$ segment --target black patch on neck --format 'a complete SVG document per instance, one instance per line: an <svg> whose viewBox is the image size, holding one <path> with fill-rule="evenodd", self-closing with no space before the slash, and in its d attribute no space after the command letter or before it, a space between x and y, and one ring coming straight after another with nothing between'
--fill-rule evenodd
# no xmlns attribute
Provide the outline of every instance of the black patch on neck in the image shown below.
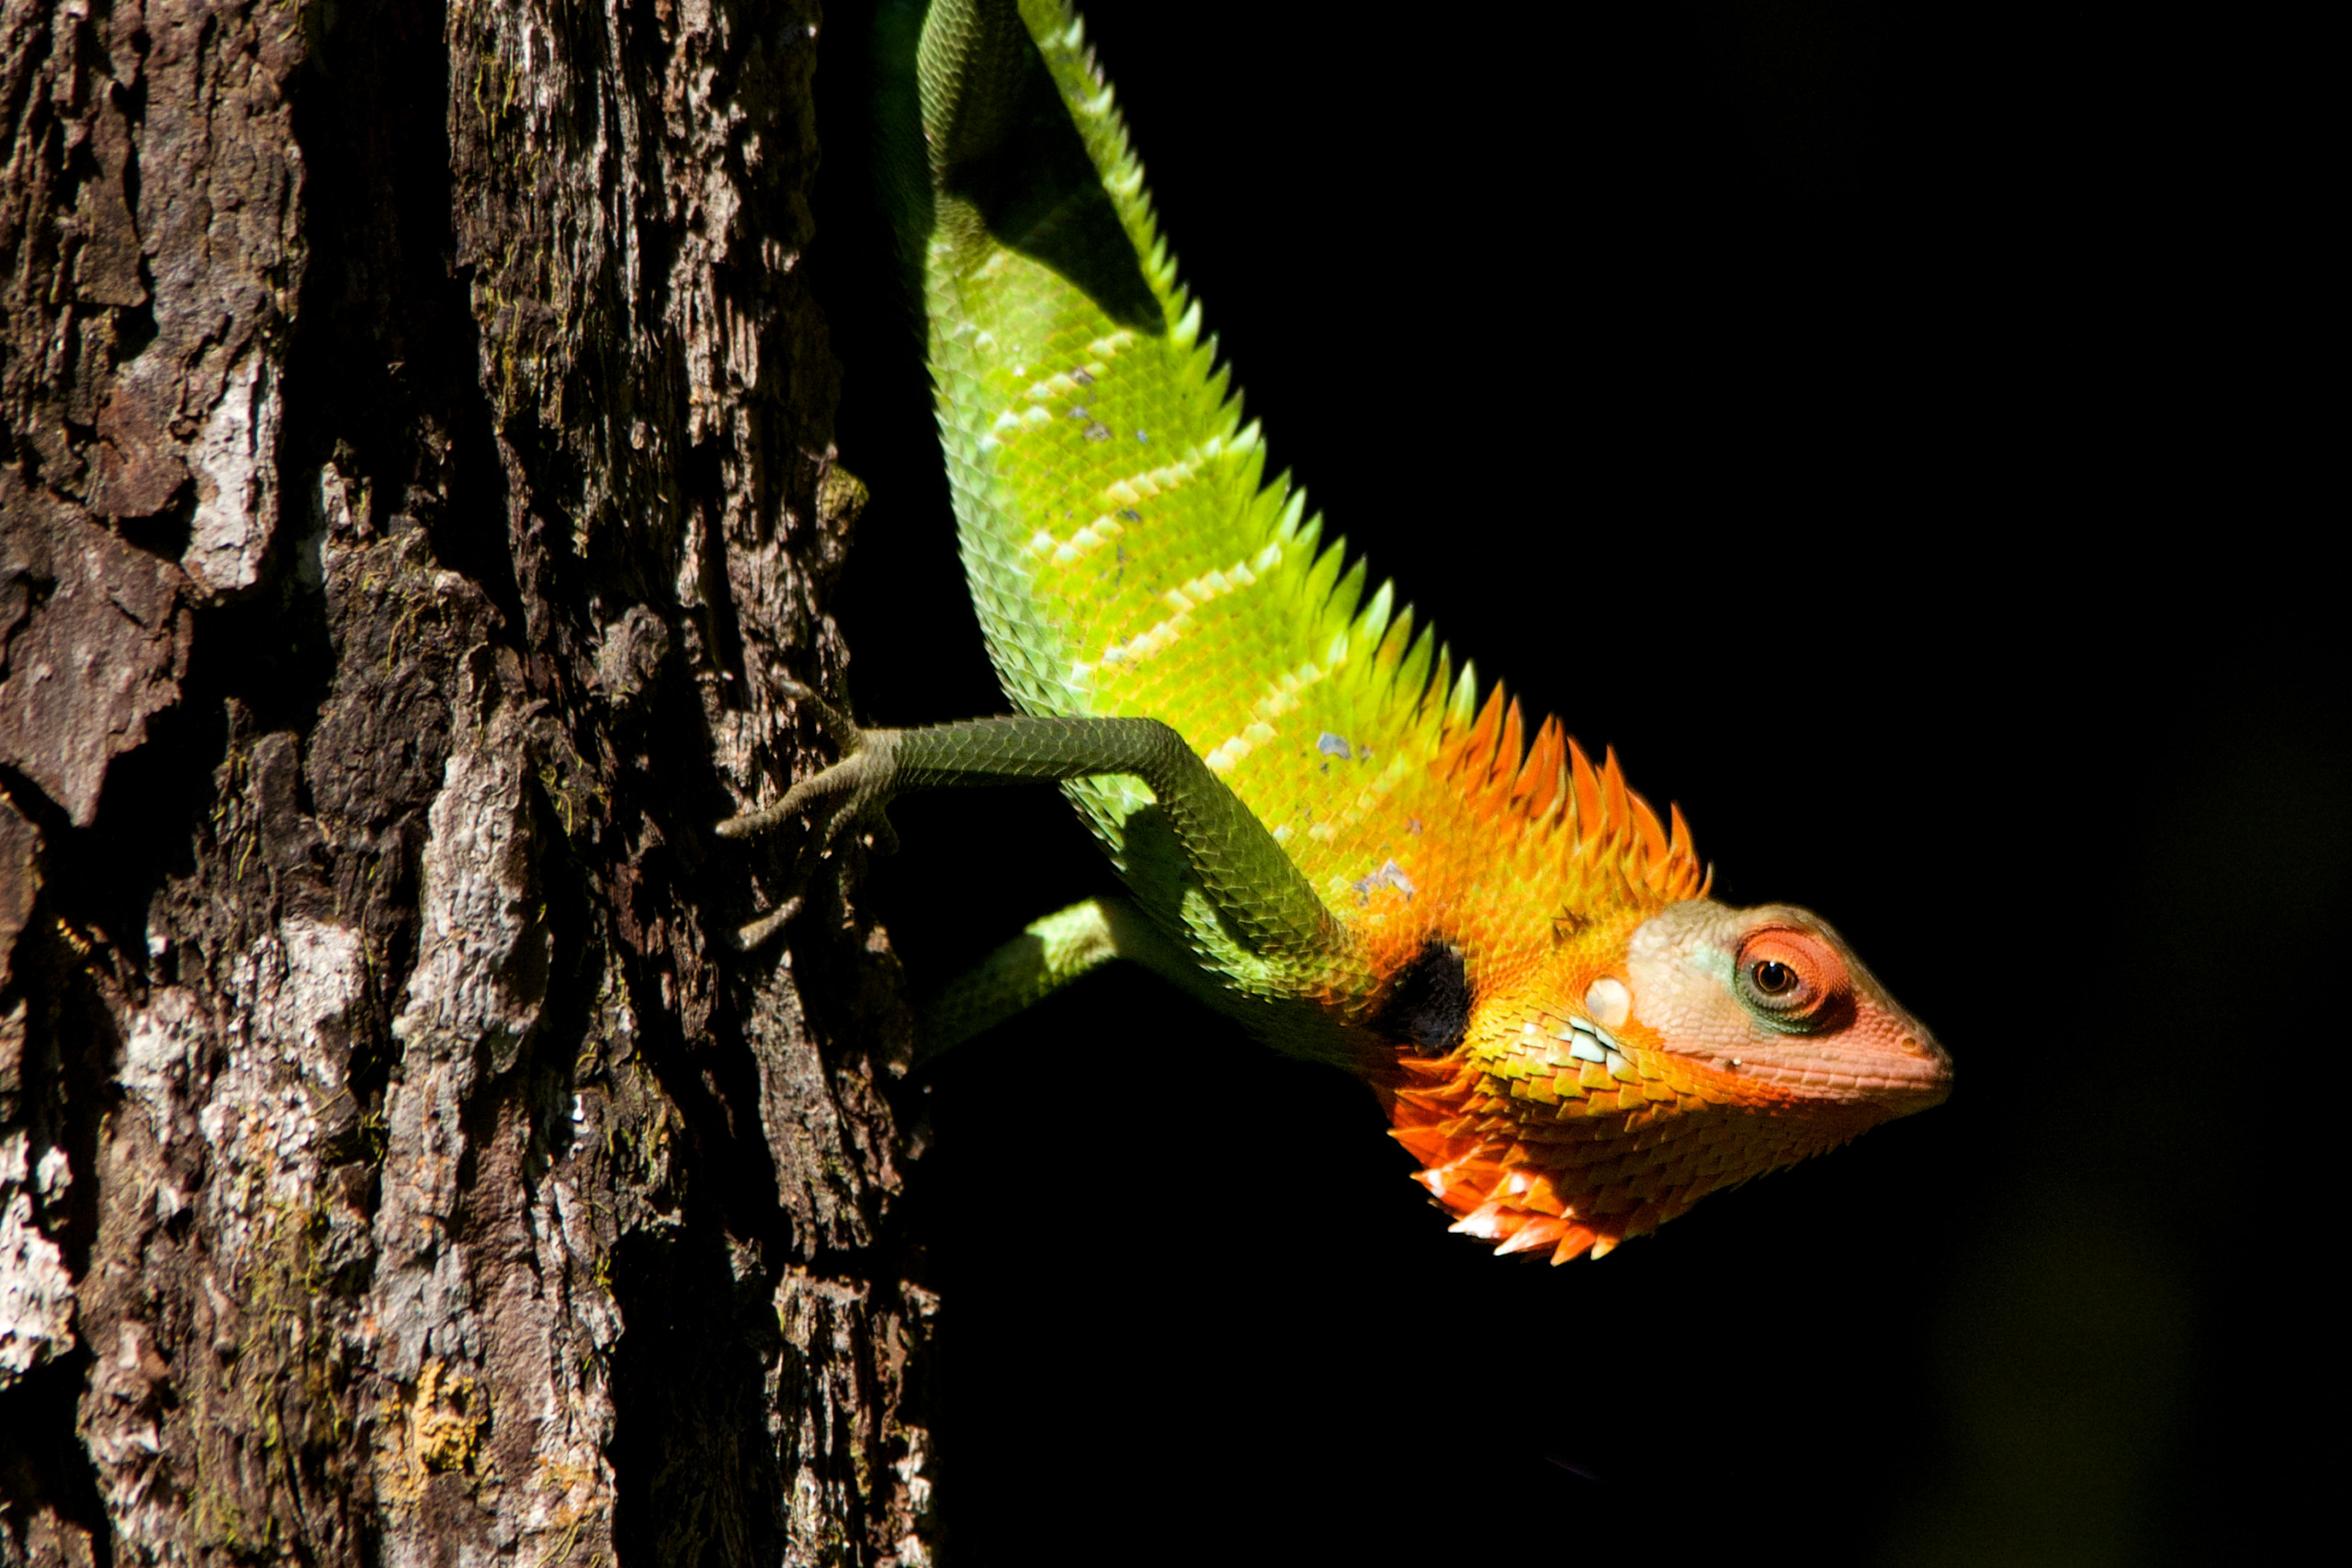
<svg viewBox="0 0 2352 1568"><path fill-rule="evenodd" d="M1474 997L1461 952L1450 944L1432 938L1404 968L1375 1021L1375 1026L1391 1038L1411 1044L1423 1055L1436 1057L1450 1054L1465 1037Z"/></svg>

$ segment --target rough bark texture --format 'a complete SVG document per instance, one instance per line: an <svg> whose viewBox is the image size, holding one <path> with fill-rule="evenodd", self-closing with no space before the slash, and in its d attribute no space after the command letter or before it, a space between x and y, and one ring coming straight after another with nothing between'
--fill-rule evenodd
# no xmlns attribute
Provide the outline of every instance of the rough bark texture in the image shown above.
<svg viewBox="0 0 2352 1568"><path fill-rule="evenodd" d="M890 1217L903 1153L884 1092L908 1029L888 944L823 862L782 942L745 956L727 933L799 886L785 853L719 845L707 826L811 763L819 738L781 695L786 674L833 685L845 653L824 608L860 492L832 463L833 359L796 265L811 238L813 3L594 6L536 0L324 6L210 0L6 0L0 46L0 1562L922 1562L931 1552L926 1389L932 1314Z"/></svg>

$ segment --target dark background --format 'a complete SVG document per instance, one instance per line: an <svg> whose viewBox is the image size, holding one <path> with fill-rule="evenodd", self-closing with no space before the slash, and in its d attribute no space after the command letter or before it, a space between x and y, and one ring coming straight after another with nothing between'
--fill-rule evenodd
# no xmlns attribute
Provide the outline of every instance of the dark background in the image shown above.
<svg viewBox="0 0 2352 1568"><path fill-rule="evenodd" d="M2341 1224L2302 1213L2334 1129L2352 762L2334 581L2316 538L2342 529L2297 483L2322 406L2297 385L2310 336L2291 303L2301 220L2273 154L2299 136L2295 95L2263 90L2280 50L2194 21L1794 0L1611 7L1545 21L1514 8L1227 10L1099 0L1087 10L1174 242L1276 457L1454 646L1688 813L1730 901L1799 901L1826 914L1959 1058L1953 1100L1824 1160L1724 1197L1606 1260L1552 1270L1447 1235L1359 1087L1272 1057L1140 973L1098 976L937 1070L910 1217L944 1299L943 1483L950 1547L967 1562L1539 1562L1802 1554L1826 1562L2182 1563L2273 1556L2314 1498L2342 1363L2319 1266ZM818 86L826 164L812 265L845 371L840 449L873 489L842 609L862 716L903 724L1002 710L960 582L921 371L869 192L858 9L836 6ZM894 810L906 847L868 886L917 981L940 979L1038 913L1111 886L1107 867L1050 790L907 800Z"/></svg>

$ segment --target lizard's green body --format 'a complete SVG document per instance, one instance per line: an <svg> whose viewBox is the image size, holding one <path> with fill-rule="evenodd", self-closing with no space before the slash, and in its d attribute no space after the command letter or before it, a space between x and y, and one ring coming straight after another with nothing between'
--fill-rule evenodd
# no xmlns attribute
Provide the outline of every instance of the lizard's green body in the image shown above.
<svg viewBox="0 0 2352 1568"><path fill-rule="evenodd" d="M1943 1096L1950 1061L1812 916L1792 909L1731 910L1711 903L1679 815L1671 829L1548 721L1529 740L1515 705L1480 690L1385 585L1373 592L1285 481L1264 484L1264 457L1153 222L1139 165L1075 17L1054 0L939 0L910 42L922 142L899 192L911 263L919 264L940 428L968 583L1001 682L1023 718L858 736L837 718L853 754L736 831L843 795L855 817L898 788L1020 777L1058 777L1119 868L1134 907L1097 902L1043 921L948 996L935 1040L960 1038L1109 955L1136 957L1223 1008L1280 1049L1348 1066L1372 1082L1458 1229L1564 1259L1656 1225L1703 1194Z"/></svg>

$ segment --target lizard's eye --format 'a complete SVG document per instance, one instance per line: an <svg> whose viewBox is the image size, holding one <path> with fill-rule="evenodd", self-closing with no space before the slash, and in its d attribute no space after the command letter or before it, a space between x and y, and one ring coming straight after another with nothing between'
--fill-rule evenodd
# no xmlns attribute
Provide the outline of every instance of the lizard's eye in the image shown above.
<svg viewBox="0 0 2352 1568"><path fill-rule="evenodd" d="M1802 1030L1817 1024L1849 993L1850 984L1843 962L1829 945L1806 932L1778 927L1751 933L1743 942L1736 962L1736 983L1743 1001L1776 1026Z"/></svg>

